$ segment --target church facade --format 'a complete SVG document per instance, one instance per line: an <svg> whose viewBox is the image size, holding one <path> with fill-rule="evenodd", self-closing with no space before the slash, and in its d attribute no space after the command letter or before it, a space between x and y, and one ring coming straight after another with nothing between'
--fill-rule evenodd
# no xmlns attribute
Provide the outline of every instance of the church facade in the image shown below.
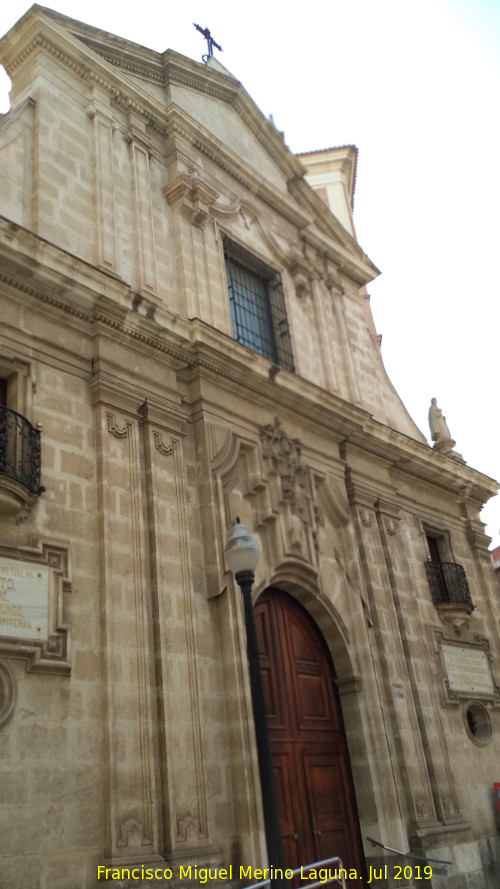
<svg viewBox="0 0 500 889"><path fill-rule="evenodd" d="M250 879L267 861L240 592L223 560L226 536L238 517L262 547L253 593L285 856L289 868L339 854L354 887L373 875L380 885L498 889L500 838L494 786L500 751L500 656L498 597L479 508L497 489L492 480L468 466L438 430L432 447L414 425L384 372L365 288L379 271L358 245L351 220L357 151L349 147L295 157L236 80L214 58L200 65L169 50L161 55L35 5L0 42L0 59L12 80L11 110L0 118L0 736L2 747L2 882L11 889L94 889L99 885L168 885L212 868L219 883ZM405 859L381 846L416 856Z"/></svg>

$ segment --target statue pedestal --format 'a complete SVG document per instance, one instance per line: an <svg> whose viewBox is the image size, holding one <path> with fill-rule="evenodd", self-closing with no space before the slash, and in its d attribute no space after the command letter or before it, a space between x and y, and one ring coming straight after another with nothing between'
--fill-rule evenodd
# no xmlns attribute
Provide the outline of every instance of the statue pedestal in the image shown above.
<svg viewBox="0 0 500 889"><path fill-rule="evenodd" d="M433 449L444 455L449 456L461 462L465 462L461 454L453 451L456 441L450 438L436 441L434 442Z"/></svg>
<svg viewBox="0 0 500 889"><path fill-rule="evenodd" d="M443 454L448 454L454 447L457 441L450 439L443 439L435 441L433 447L435 450Z"/></svg>

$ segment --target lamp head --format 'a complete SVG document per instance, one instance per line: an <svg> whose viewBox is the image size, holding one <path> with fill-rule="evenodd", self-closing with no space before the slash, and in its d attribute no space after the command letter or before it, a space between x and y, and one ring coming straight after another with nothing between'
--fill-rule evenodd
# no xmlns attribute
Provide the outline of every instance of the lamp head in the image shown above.
<svg viewBox="0 0 500 889"><path fill-rule="evenodd" d="M257 566L260 555L260 547L257 541L247 531L244 525L237 518L228 535L225 551L225 556L226 562L231 572L235 575L243 571L249 571L254 572Z"/></svg>

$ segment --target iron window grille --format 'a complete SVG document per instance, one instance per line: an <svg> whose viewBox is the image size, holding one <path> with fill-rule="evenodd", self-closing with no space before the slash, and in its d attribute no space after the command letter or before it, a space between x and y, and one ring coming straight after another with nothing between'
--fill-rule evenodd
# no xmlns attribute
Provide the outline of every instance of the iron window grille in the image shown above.
<svg viewBox="0 0 500 889"><path fill-rule="evenodd" d="M21 415L1 404L0 409L0 475L9 478L18 483L32 493L38 496L45 490L40 484L41 459L40 432L36 429Z"/></svg>
<svg viewBox="0 0 500 889"><path fill-rule="evenodd" d="M473 611L474 606L472 601L465 570L461 565L449 562L429 561L424 564L434 605L449 604L462 605Z"/></svg>
<svg viewBox="0 0 500 889"><path fill-rule="evenodd" d="M234 337L240 343L267 358L275 364L289 370L294 369L289 328L281 279L280 274L234 242L224 238L224 253L227 283Z"/></svg>

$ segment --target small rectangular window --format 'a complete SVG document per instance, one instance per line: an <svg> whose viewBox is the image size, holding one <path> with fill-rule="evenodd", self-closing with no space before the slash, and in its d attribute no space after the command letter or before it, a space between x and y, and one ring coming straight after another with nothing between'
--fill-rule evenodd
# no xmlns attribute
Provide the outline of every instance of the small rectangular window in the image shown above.
<svg viewBox="0 0 500 889"><path fill-rule="evenodd" d="M225 237L224 242L224 255L233 331L236 340L276 364L293 371L293 359L282 285L280 275L274 270L235 243Z"/></svg>

